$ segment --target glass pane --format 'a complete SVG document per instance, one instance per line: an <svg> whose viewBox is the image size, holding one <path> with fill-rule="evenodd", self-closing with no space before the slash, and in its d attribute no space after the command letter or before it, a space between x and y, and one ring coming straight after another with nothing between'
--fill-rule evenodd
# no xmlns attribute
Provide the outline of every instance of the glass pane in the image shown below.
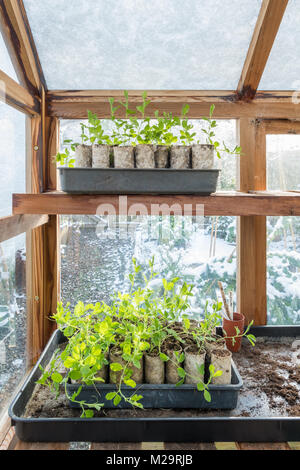
<svg viewBox="0 0 300 470"><path fill-rule="evenodd" d="M300 182L299 178L300 172L300 135L267 135L267 179L268 189L273 190L300 190Z"/></svg>
<svg viewBox="0 0 300 470"><path fill-rule="evenodd" d="M19 82L16 75L15 70L13 66L7 49L4 41L3 38L1 31L0 32L0 69L16 81ZM0 89L2 89L1 84L0 82Z"/></svg>
<svg viewBox="0 0 300 470"><path fill-rule="evenodd" d="M299 51L300 31L300 4L299 0L289 0L285 13L276 38L258 89L265 90L300 90L300 55Z"/></svg>
<svg viewBox="0 0 300 470"><path fill-rule="evenodd" d="M11 195L15 192L21 193L26 191L25 179L26 155L25 132L25 126L26 116L22 113L1 102L0 103L0 191L0 217L11 215L12 205Z"/></svg>
<svg viewBox="0 0 300 470"><path fill-rule="evenodd" d="M26 305L26 255L25 244L26 236L23 234L0 244L0 414L6 408L7 402L10 398L16 387L22 380L26 371L26 340L27 328Z"/></svg>
<svg viewBox="0 0 300 470"><path fill-rule="evenodd" d="M79 300L94 303L101 300L108 302L115 290L125 291L129 286L127 279L132 267L132 256L147 271L148 261L155 255L155 271L159 273L158 280L164 277L168 279L178 276L195 286L190 315L203 313L206 301L212 302L218 297L217 281L222 279L226 291L236 289L236 219L231 217L209 217L193 219L189 217L124 217L76 216L61 216L61 276L62 298L65 303L69 301L73 307ZM160 281L154 280L152 286L154 288L159 285Z"/></svg>
<svg viewBox="0 0 300 470"><path fill-rule="evenodd" d="M115 0L109 1L73 0L71 8L69 0L44 0L40 2L33 0L25 0L25 5L49 89L205 89L236 89L260 8L261 0L216 0L212 1L182 0Z"/></svg>
<svg viewBox="0 0 300 470"><path fill-rule="evenodd" d="M285 324L300 324L300 217L267 217L268 227L267 231L268 237L267 267L268 271L267 291L268 295L268 323L280 325Z"/></svg>
<svg viewBox="0 0 300 470"><path fill-rule="evenodd" d="M223 154L221 159L215 158L215 167L221 169L218 185L218 190L236 190L236 171L237 157L233 155ZM234 149L238 143L236 131L236 120L217 120L217 127L215 130L216 138L220 143L225 142L230 149ZM61 144L65 140L71 139L74 141L80 142L81 129L79 120L61 120L60 125L60 140ZM205 137L203 133L201 133L201 128L205 127L205 123L200 120L190 120L194 125L194 132L196 132L196 139L205 144ZM105 131L109 133L111 122L108 120L102 120L102 125ZM179 130L174 130L174 134L179 136ZM87 120L82 122L87 124ZM61 150L64 148L61 145Z"/></svg>

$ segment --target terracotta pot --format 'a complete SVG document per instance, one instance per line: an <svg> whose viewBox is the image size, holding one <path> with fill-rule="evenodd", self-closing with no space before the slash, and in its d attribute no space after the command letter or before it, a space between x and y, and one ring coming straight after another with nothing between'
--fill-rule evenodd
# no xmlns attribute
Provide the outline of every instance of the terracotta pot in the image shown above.
<svg viewBox="0 0 300 470"><path fill-rule="evenodd" d="M235 338L234 345L231 337L236 336L236 326L242 335L244 331L245 320L245 316L239 313L233 313L233 320L228 320L223 317L223 329L225 333L224 336L225 336L226 344L227 348L232 352L238 352L241 348L242 341L242 337Z"/></svg>

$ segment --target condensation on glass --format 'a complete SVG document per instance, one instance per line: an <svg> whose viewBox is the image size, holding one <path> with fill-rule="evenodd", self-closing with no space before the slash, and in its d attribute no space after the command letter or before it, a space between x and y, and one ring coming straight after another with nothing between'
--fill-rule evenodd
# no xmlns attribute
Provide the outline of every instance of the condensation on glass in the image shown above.
<svg viewBox="0 0 300 470"><path fill-rule="evenodd" d="M0 217L11 215L12 209L12 193L22 193L26 191L25 176L26 178L26 129L26 116L4 103L0 102Z"/></svg>
<svg viewBox="0 0 300 470"><path fill-rule="evenodd" d="M125 0L99 1L85 0L45 0L41 1L25 0L24 2L49 89L156 89L167 90L236 89L261 5L261 0L220 0L208 1L188 0Z"/></svg>
<svg viewBox="0 0 300 470"><path fill-rule="evenodd" d="M285 13L265 68L259 88L262 90L300 90L300 54L299 50L300 32L300 0L289 0ZM298 95L294 98L299 99Z"/></svg>
<svg viewBox="0 0 300 470"><path fill-rule="evenodd" d="M26 303L26 236L23 234L0 244L0 415L6 407L15 389L19 384L23 378L27 367L26 344L27 328Z"/></svg>
<svg viewBox="0 0 300 470"><path fill-rule="evenodd" d="M269 190L280 190L284 191L291 190L296 190L300 191L300 135L282 134L278 135L267 135L267 186Z"/></svg>
<svg viewBox="0 0 300 470"><path fill-rule="evenodd" d="M267 283L268 305L268 324L300 324L300 217L267 217L267 241L268 245L267 258L268 279ZM267 135L267 186L269 190L300 190L299 176L300 172L300 135Z"/></svg>

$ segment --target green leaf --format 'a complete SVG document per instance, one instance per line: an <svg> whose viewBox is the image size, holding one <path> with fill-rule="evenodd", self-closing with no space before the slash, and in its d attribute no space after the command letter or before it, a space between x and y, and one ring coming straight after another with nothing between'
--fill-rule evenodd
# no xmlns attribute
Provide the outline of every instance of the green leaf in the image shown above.
<svg viewBox="0 0 300 470"><path fill-rule="evenodd" d="M211 402L211 396L209 392L207 391L209 390L205 390L204 393L204 397L207 402Z"/></svg>
<svg viewBox="0 0 300 470"><path fill-rule="evenodd" d="M53 382L58 384L62 382L63 378L61 374L57 372L54 372L51 376L51 378Z"/></svg>
<svg viewBox="0 0 300 470"><path fill-rule="evenodd" d="M88 418L92 418L94 415L94 411L92 410L85 410L85 417Z"/></svg>
<svg viewBox="0 0 300 470"><path fill-rule="evenodd" d="M111 392L107 394L106 395L106 400L113 400L117 394L116 392Z"/></svg>
<svg viewBox="0 0 300 470"><path fill-rule="evenodd" d="M186 375L186 373L184 369L180 367L177 369L178 375L182 378L184 378Z"/></svg>
<svg viewBox="0 0 300 470"><path fill-rule="evenodd" d="M165 362L168 362L169 361L169 357L163 353L160 353L160 359Z"/></svg>
<svg viewBox="0 0 300 470"><path fill-rule="evenodd" d="M185 354L183 353L182 352L179 358L179 363L182 363L183 362L185 358Z"/></svg>
<svg viewBox="0 0 300 470"><path fill-rule="evenodd" d="M90 367L86 365L82 367L81 366L80 371L81 373L83 378L87 377L90 373Z"/></svg>
<svg viewBox="0 0 300 470"><path fill-rule="evenodd" d="M118 395L116 395L113 402L115 407L116 406L121 402L121 397Z"/></svg>
<svg viewBox="0 0 300 470"><path fill-rule="evenodd" d="M223 375L223 371L219 370L214 373L214 377L219 377Z"/></svg>
<svg viewBox="0 0 300 470"><path fill-rule="evenodd" d="M135 388L136 386L136 382L134 380L130 379L126 380L124 380L125 385L129 386L130 387Z"/></svg>
<svg viewBox="0 0 300 470"><path fill-rule="evenodd" d="M200 383L197 383L197 390L200 392L205 390L205 387L203 383L202 382L198 382Z"/></svg>
<svg viewBox="0 0 300 470"><path fill-rule="evenodd" d="M115 372L117 372L123 370L123 366L119 363L111 363L110 365L110 369Z"/></svg>
<svg viewBox="0 0 300 470"><path fill-rule="evenodd" d="M78 371L74 370L70 372L69 375L70 379L73 380L77 381L78 380L81 378L81 374L80 371Z"/></svg>
<svg viewBox="0 0 300 470"><path fill-rule="evenodd" d="M184 379L181 379L180 381L176 383L176 387L178 387L184 384Z"/></svg>

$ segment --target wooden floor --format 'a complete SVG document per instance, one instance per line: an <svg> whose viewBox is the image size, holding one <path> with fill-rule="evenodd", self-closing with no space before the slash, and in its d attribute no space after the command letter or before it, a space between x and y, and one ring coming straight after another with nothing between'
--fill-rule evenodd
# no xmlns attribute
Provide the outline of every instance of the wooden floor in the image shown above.
<svg viewBox="0 0 300 470"><path fill-rule="evenodd" d="M226 442L202 443L174 443L152 442L144 442L140 443L93 443L87 446L87 450L100 450L104 451L111 450L162 450L160 451L169 450L185 451L188 450L300 450L300 442L278 443L248 443ZM70 443L28 443L20 441L16 436L14 432L14 428L10 428L0 446L0 450L70 450Z"/></svg>

